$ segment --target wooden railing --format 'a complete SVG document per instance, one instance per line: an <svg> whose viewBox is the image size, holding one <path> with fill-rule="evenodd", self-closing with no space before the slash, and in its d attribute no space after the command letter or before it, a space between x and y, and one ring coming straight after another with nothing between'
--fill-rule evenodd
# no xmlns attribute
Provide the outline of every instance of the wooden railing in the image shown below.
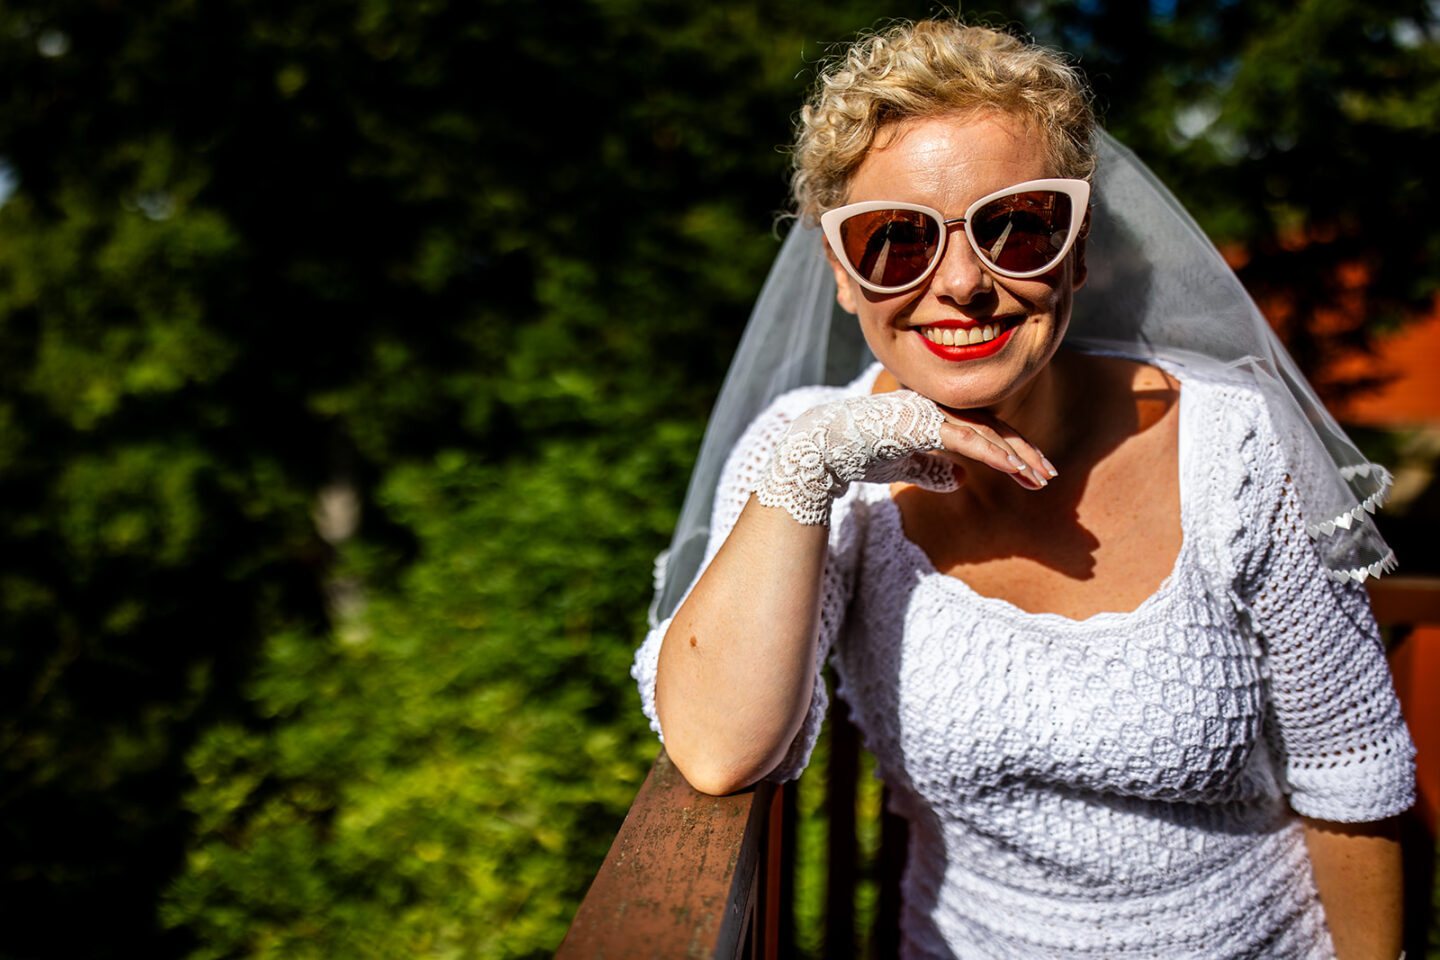
<svg viewBox="0 0 1440 960"><path fill-rule="evenodd" d="M661 750L557 954L557 960L677 960L775 960L795 956L791 912L794 860L794 790L767 783L723 798L700 794L690 786ZM859 765L858 738L842 701L832 701L826 798L829 814L825 958L848 960L856 955L852 915L858 867L855 791ZM1392 663L1424 664L1424 677L1397 677L1403 699L1423 698L1424 703L1406 704L1433 717L1440 683L1435 635L1429 636L1423 658L1403 646L1415 626L1440 624L1440 577L1391 577L1369 584L1375 616L1392 633ZM1421 957L1434 882L1435 840L1432 810L1428 826L1418 814L1405 819L1403 842L1406 848L1407 950ZM880 901L869 946L875 960L886 960L898 954L899 878L904 863L905 825L902 819L883 813L879 862ZM1432 776L1439 757L1423 754L1421 777Z"/></svg>
<svg viewBox="0 0 1440 960"><path fill-rule="evenodd" d="M784 811L783 788L767 782L733 795L717 797L696 792L661 750L556 956L570 960L609 958L616 960L678 960L682 958L766 958L779 956L781 892L779 868L790 859L773 847L789 833L779 821Z"/></svg>

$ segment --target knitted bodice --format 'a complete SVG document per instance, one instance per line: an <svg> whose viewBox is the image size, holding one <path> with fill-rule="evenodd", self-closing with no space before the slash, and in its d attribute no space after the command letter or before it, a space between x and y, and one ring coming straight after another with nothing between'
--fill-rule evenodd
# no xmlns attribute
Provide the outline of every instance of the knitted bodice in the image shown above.
<svg viewBox="0 0 1440 960"><path fill-rule="evenodd" d="M1181 548L1167 580L1134 611L1074 618L1027 612L936 571L924 552L905 536L898 508L885 485L858 484L834 507L822 602L821 658L833 661L839 688L912 835L903 891L904 955L911 957L1317 957L1332 953L1293 809L1321 819L1378 820L1410 805L1413 757L1363 590L1323 577L1287 486L1290 467L1255 395L1236 384L1197 381L1176 370L1182 381L1180 419ZM791 418L819 402L870 389L874 370L845 389L812 388L785 395L737 443L717 500L711 556L748 497L748 484ZM775 780L801 772L826 710L825 684L817 681L811 712ZM654 666L666 624L661 624L637 654L635 672L652 725Z"/></svg>

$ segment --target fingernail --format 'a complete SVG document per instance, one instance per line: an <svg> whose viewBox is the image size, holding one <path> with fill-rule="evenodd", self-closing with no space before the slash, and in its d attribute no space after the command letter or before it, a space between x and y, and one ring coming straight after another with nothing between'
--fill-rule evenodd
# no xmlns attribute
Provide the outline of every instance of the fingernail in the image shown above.
<svg viewBox="0 0 1440 960"><path fill-rule="evenodd" d="M1032 469L1031 472L1032 475L1039 485L1042 488L1048 485L1049 479L1039 473L1039 472Z"/></svg>
<svg viewBox="0 0 1440 960"><path fill-rule="evenodd" d="M1058 477L1058 471L1050 461L1042 453L1041 458L1042 464L1051 478Z"/></svg>
<svg viewBox="0 0 1440 960"><path fill-rule="evenodd" d="M1019 457L1012 453L1006 456L1015 473L1020 473L1026 470L1027 466Z"/></svg>

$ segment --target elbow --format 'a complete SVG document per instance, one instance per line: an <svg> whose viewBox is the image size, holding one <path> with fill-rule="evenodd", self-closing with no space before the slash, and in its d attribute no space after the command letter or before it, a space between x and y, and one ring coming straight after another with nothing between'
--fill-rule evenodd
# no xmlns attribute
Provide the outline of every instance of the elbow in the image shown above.
<svg viewBox="0 0 1440 960"><path fill-rule="evenodd" d="M671 761L691 786L701 793L718 796L734 793L754 785L782 763L803 719L803 715L782 727L771 711L756 710L725 714L715 709L697 710L692 704L675 702L673 692L663 684L657 684L655 703L666 751Z"/></svg>
<svg viewBox="0 0 1440 960"><path fill-rule="evenodd" d="M698 758L686 755L684 751L677 752L667 745L667 751L672 762L689 784L698 792L715 796L727 795L746 789L762 779L774 765L765 765L741 762L729 763L711 758Z"/></svg>
<svg viewBox="0 0 1440 960"><path fill-rule="evenodd" d="M728 793L737 793L756 783L765 776L765 771L753 774L748 771L721 764L677 760L673 755L671 761L688 783L701 793L707 793L711 796L724 796Z"/></svg>

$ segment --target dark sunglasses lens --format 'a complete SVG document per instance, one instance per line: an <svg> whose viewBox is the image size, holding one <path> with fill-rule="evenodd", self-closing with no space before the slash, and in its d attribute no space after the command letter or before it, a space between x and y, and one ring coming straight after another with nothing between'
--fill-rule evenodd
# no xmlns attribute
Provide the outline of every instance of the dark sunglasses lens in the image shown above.
<svg viewBox="0 0 1440 960"><path fill-rule="evenodd" d="M923 275L938 251L940 238L940 227L933 218L922 212L898 209L885 209L856 214L844 220L839 226L844 254L857 273L871 283L883 287L898 287L912 283Z"/></svg>
<svg viewBox="0 0 1440 960"><path fill-rule="evenodd" d="M1056 191L1027 191L998 198L978 210L970 220L970 230L982 255L1001 270L1018 273L1042 270L1054 264L1067 239L1072 223L1072 201L1067 194Z"/></svg>

